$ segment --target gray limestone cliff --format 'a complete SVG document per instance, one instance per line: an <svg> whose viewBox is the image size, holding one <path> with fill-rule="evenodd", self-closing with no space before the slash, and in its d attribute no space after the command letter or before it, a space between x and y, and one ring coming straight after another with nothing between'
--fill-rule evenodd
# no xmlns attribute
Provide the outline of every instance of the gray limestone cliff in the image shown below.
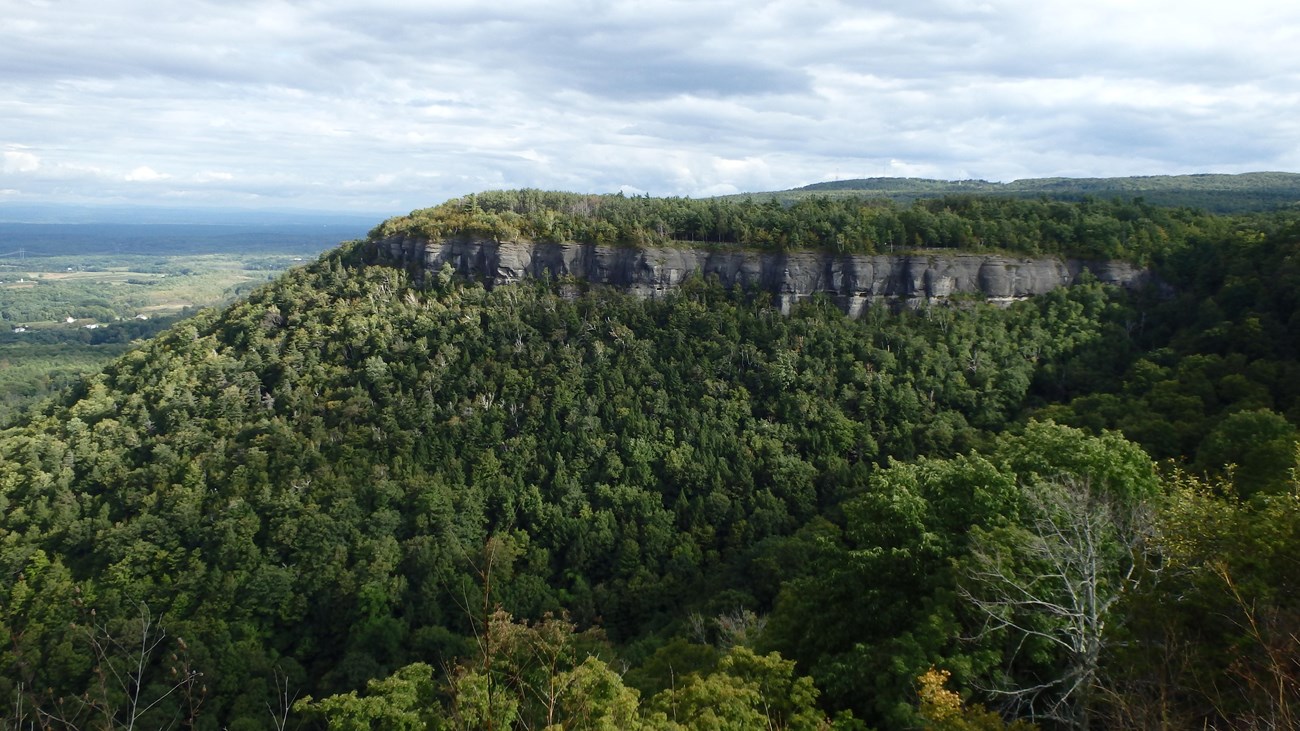
<svg viewBox="0 0 1300 731"><path fill-rule="evenodd" d="M868 303L894 300L911 304L940 300L959 293L976 294L992 302L1009 303L1077 282L1085 270L1104 283L1136 288L1149 280L1148 271L1123 262L1014 257L1001 255L933 252L898 255L840 255L811 251L780 253L733 249L635 248L573 243L502 242L467 238L434 241L412 236L396 236L372 242L380 255L434 273L447 264L463 276L482 279L491 285L506 284L528 278L573 276L594 283L609 285L640 297L653 297L673 288L692 275L717 278L723 286L761 289L773 293L784 312L795 302L822 293L832 298L848 315L857 316Z"/></svg>

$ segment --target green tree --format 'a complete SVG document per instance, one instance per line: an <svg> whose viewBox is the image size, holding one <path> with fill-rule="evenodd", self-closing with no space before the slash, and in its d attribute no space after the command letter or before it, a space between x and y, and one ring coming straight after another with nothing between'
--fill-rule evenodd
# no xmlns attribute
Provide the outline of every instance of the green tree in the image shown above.
<svg viewBox="0 0 1300 731"><path fill-rule="evenodd" d="M922 728L928 731L1030 731L1038 727L1023 720L1006 721L996 714L977 704L970 705L963 702L960 695L946 687L951 674L947 671L931 668L918 677L918 714L923 720Z"/></svg>
<svg viewBox="0 0 1300 731"><path fill-rule="evenodd" d="M1229 470L1238 496L1247 497L1261 493L1281 493L1291 484L1291 471L1295 465L1295 452L1300 432L1282 416L1268 409L1259 409L1228 414L1202 441L1196 455L1195 466L1200 469L1214 472Z"/></svg>
<svg viewBox="0 0 1300 731"><path fill-rule="evenodd" d="M1248 501L1238 499L1221 480L1207 481L1181 471L1167 477L1167 495L1157 516L1156 549L1163 562L1156 581L1145 583L1124 605L1118 643L1105 666L1111 691L1103 707L1108 724L1136 728L1286 728L1296 726L1300 697L1300 604L1291 588L1300 577L1294 557L1300 549L1300 493L1294 480L1285 493L1261 494Z"/></svg>
<svg viewBox="0 0 1300 731"><path fill-rule="evenodd" d="M764 728L794 731L812 731L830 728L830 720L816 707L818 692L810 678L797 676L794 661L785 660L778 654L758 655L748 648L737 646L721 658L716 671L706 674L693 673L682 679L680 685L660 692L649 703L652 723L670 729L735 729Z"/></svg>
<svg viewBox="0 0 1300 731"><path fill-rule="evenodd" d="M355 692L332 696L315 701L309 696L294 702L294 710L305 715L323 718L331 731L422 731L440 728L441 723L432 666L422 663L416 663L402 668L389 677L368 681L366 695L359 695Z"/></svg>

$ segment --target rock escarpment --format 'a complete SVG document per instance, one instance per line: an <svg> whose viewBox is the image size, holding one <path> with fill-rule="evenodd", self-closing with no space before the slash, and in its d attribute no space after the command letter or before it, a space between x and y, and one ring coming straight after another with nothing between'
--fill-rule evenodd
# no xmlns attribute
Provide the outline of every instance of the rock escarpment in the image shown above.
<svg viewBox="0 0 1300 731"><path fill-rule="evenodd" d="M831 297L848 314L855 317L872 302L895 301L913 305L964 293L979 295L993 302L1005 303L1034 296L1075 282L1087 271L1101 282L1126 287L1138 287L1150 279L1147 271L1123 262L1011 257L1002 255L932 252L901 255L843 255L812 251L780 253L730 249L638 248L569 243L500 242L484 239L462 238L434 241L412 236L395 236L374 242L380 254L433 273L448 265L463 276L485 279L492 286L537 277L573 277L618 288L637 296L653 297L672 289L691 276L716 277L723 286L760 289L774 294L783 312L796 302L820 293Z"/></svg>

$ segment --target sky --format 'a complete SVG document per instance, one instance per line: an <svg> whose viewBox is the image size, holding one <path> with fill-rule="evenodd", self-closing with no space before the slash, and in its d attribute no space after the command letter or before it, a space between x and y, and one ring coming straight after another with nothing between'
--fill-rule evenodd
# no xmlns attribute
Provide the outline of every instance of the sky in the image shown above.
<svg viewBox="0 0 1300 731"><path fill-rule="evenodd" d="M1048 176L1088 177L1300 169L1300 3L1262 0L1031 0L877 0L717 0L292 0L0 0L0 202L232 207L396 214L480 190L525 187L599 193L700 196L785 189L828 180L884 176L1003 181Z"/></svg>

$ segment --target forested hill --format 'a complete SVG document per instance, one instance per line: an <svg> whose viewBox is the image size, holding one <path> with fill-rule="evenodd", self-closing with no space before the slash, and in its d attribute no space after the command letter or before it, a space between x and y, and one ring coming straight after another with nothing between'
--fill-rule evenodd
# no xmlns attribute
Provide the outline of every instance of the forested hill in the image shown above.
<svg viewBox="0 0 1300 731"><path fill-rule="evenodd" d="M732 198L691 199L589 195L531 190L510 190L469 195L385 221L371 232L372 238L415 236L436 241L462 236L478 236L505 242L522 241L640 247L740 248L772 252L814 250L835 254L874 254L942 250L1125 261L1145 265L1197 239L1222 239L1239 222L1187 208L1161 208L1141 201L1110 199L1070 203L1041 199L959 196L919 200L907 205L858 197L811 196L785 202L776 199ZM1250 226L1276 226L1267 220Z"/></svg>
<svg viewBox="0 0 1300 731"><path fill-rule="evenodd" d="M1300 174L1280 172L1257 172L1238 174L1209 174L1096 178L1056 178L1024 179L1003 183L980 180L949 181L913 178L868 178L818 183L795 189L757 195L787 201L813 196L883 198L902 203L923 199L970 195L1036 199L1041 198L1076 202L1089 198L1129 200L1138 198L1155 205L1197 208L1216 213L1234 213L1296 208L1300 203Z"/></svg>
<svg viewBox="0 0 1300 731"><path fill-rule="evenodd" d="M1300 228L1285 214L1232 218L1113 202L969 201L914 209L955 222L993 222L1044 248L1097 227L1142 250L1173 293L1125 292L1089 281L999 309L976 301L897 312L870 307L856 320L816 298L781 316L771 296L693 278L661 299L643 300L579 283L533 280L489 289L472 280L387 265L368 242L351 242L222 310L205 312L149 341L0 435L0 712L7 727L96 728L787 728L1013 728L1294 727L1300 657L1300 513L1294 472L1300 405ZM521 192L468 197L380 225L375 237L410 231L442 236L486 229L567 239L609 234L744 236L802 227L792 207ZM713 211L744 216L686 223Z"/></svg>

